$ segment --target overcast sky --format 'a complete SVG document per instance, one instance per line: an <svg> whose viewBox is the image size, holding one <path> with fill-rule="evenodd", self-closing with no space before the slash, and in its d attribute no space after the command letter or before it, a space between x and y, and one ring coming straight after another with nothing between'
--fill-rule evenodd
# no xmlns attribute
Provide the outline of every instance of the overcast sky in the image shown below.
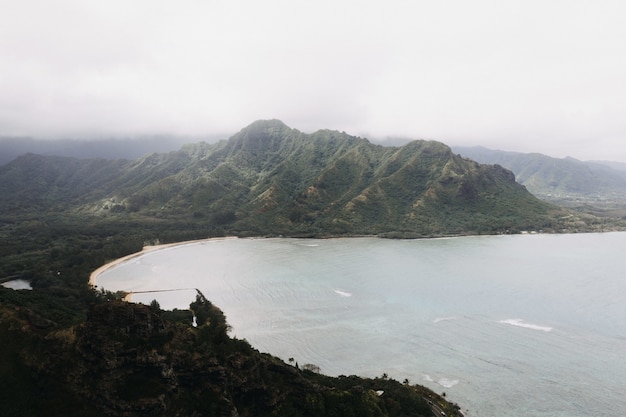
<svg viewBox="0 0 626 417"><path fill-rule="evenodd" d="M276 118L306 133L327 127L367 138L401 137L438 140L451 145L478 145L507 150L544 153L553 156L626 161L626 2L622 0L522 0L307 1L291 0L168 0L0 0L0 135L26 135L36 137L63 137L124 136L157 133L193 135L232 134L257 119Z"/></svg>

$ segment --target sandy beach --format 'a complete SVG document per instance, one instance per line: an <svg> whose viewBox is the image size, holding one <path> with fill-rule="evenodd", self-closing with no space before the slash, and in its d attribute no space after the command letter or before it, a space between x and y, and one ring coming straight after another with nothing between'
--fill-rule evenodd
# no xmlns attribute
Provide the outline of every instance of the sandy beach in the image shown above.
<svg viewBox="0 0 626 417"><path fill-rule="evenodd" d="M90 274L89 283L92 287L97 288L97 278L105 271L131 259L144 255L147 253L168 248L206 242L231 239L237 239L237 237L220 237L218 238L211 238L188 241L157 245L146 246L140 251L112 261L102 266L95 270Z"/></svg>

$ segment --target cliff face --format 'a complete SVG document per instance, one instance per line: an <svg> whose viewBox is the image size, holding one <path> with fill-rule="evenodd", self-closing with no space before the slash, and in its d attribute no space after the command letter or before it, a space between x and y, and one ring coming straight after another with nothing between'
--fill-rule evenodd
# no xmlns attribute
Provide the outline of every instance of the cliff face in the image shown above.
<svg viewBox="0 0 626 417"><path fill-rule="evenodd" d="M223 313L208 302L198 301L192 305L195 315L204 319L197 329L190 325L191 311L164 312L153 307L116 301L94 304L83 324L67 328L45 327L37 314L20 309L12 311L4 308L0 317L3 340L12 340L2 348L1 379L17 378L4 372L20 372L17 393L14 384L1 387L0 404L9 416L49 415L116 416L321 416L329 415L392 416L400 415L411 416L430 415L431 411L424 397L437 398L452 414L457 409L422 387L404 385L389 379L364 379L356 377L330 378L289 365L274 357L254 350L247 342L228 338ZM384 390L386 395L378 396L375 390Z"/></svg>

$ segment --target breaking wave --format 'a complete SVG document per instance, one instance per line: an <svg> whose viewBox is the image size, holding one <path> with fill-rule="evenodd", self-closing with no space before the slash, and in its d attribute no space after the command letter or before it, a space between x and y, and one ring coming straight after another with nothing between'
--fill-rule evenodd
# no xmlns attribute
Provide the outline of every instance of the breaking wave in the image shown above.
<svg viewBox="0 0 626 417"><path fill-rule="evenodd" d="M456 379L442 378L441 378L436 381L429 375L427 374L423 374L423 380L429 382L435 382L441 386L446 388L450 388L458 384L460 381Z"/></svg>
<svg viewBox="0 0 626 417"><path fill-rule="evenodd" d="M548 326L543 326L535 324L525 322L521 319L507 319L505 320L500 320L499 323L511 325L513 326L526 328L534 330L538 330L546 332L549 332L553 330L553 328Z"/></svg>
<svg viewBox="0 0 626 417"><path fill-rule="evenodd" d="M455 316L450 316L452 317L440 317L433 320L433 324L434 322L435 324L443 321L446 321L455 320L459 318Z"/></svg>

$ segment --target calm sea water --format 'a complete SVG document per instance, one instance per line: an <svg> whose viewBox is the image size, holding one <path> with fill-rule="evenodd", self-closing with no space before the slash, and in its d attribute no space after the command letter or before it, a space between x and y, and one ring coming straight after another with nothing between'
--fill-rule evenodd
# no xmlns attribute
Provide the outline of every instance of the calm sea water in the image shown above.
<svg viewBox="0 0 626 417"><path fill-rule="evenodd" d="M561 417L626 416L626 233L598 234L492 236L421 240L387 240L371 238L316 240L282 239L232 239L203 242L164 249L135 258L103 273L96 282L105 289L130 291L183 288L198 288L224 311L236 337L247 339L254 347L285 359L318 365L325 374L375 376L385 373L394 378L428 386L458 403L468 416ZM185 308L196 297L193 290L135 295L134 301L148 302L156 298L163 308Z"/></svg>

